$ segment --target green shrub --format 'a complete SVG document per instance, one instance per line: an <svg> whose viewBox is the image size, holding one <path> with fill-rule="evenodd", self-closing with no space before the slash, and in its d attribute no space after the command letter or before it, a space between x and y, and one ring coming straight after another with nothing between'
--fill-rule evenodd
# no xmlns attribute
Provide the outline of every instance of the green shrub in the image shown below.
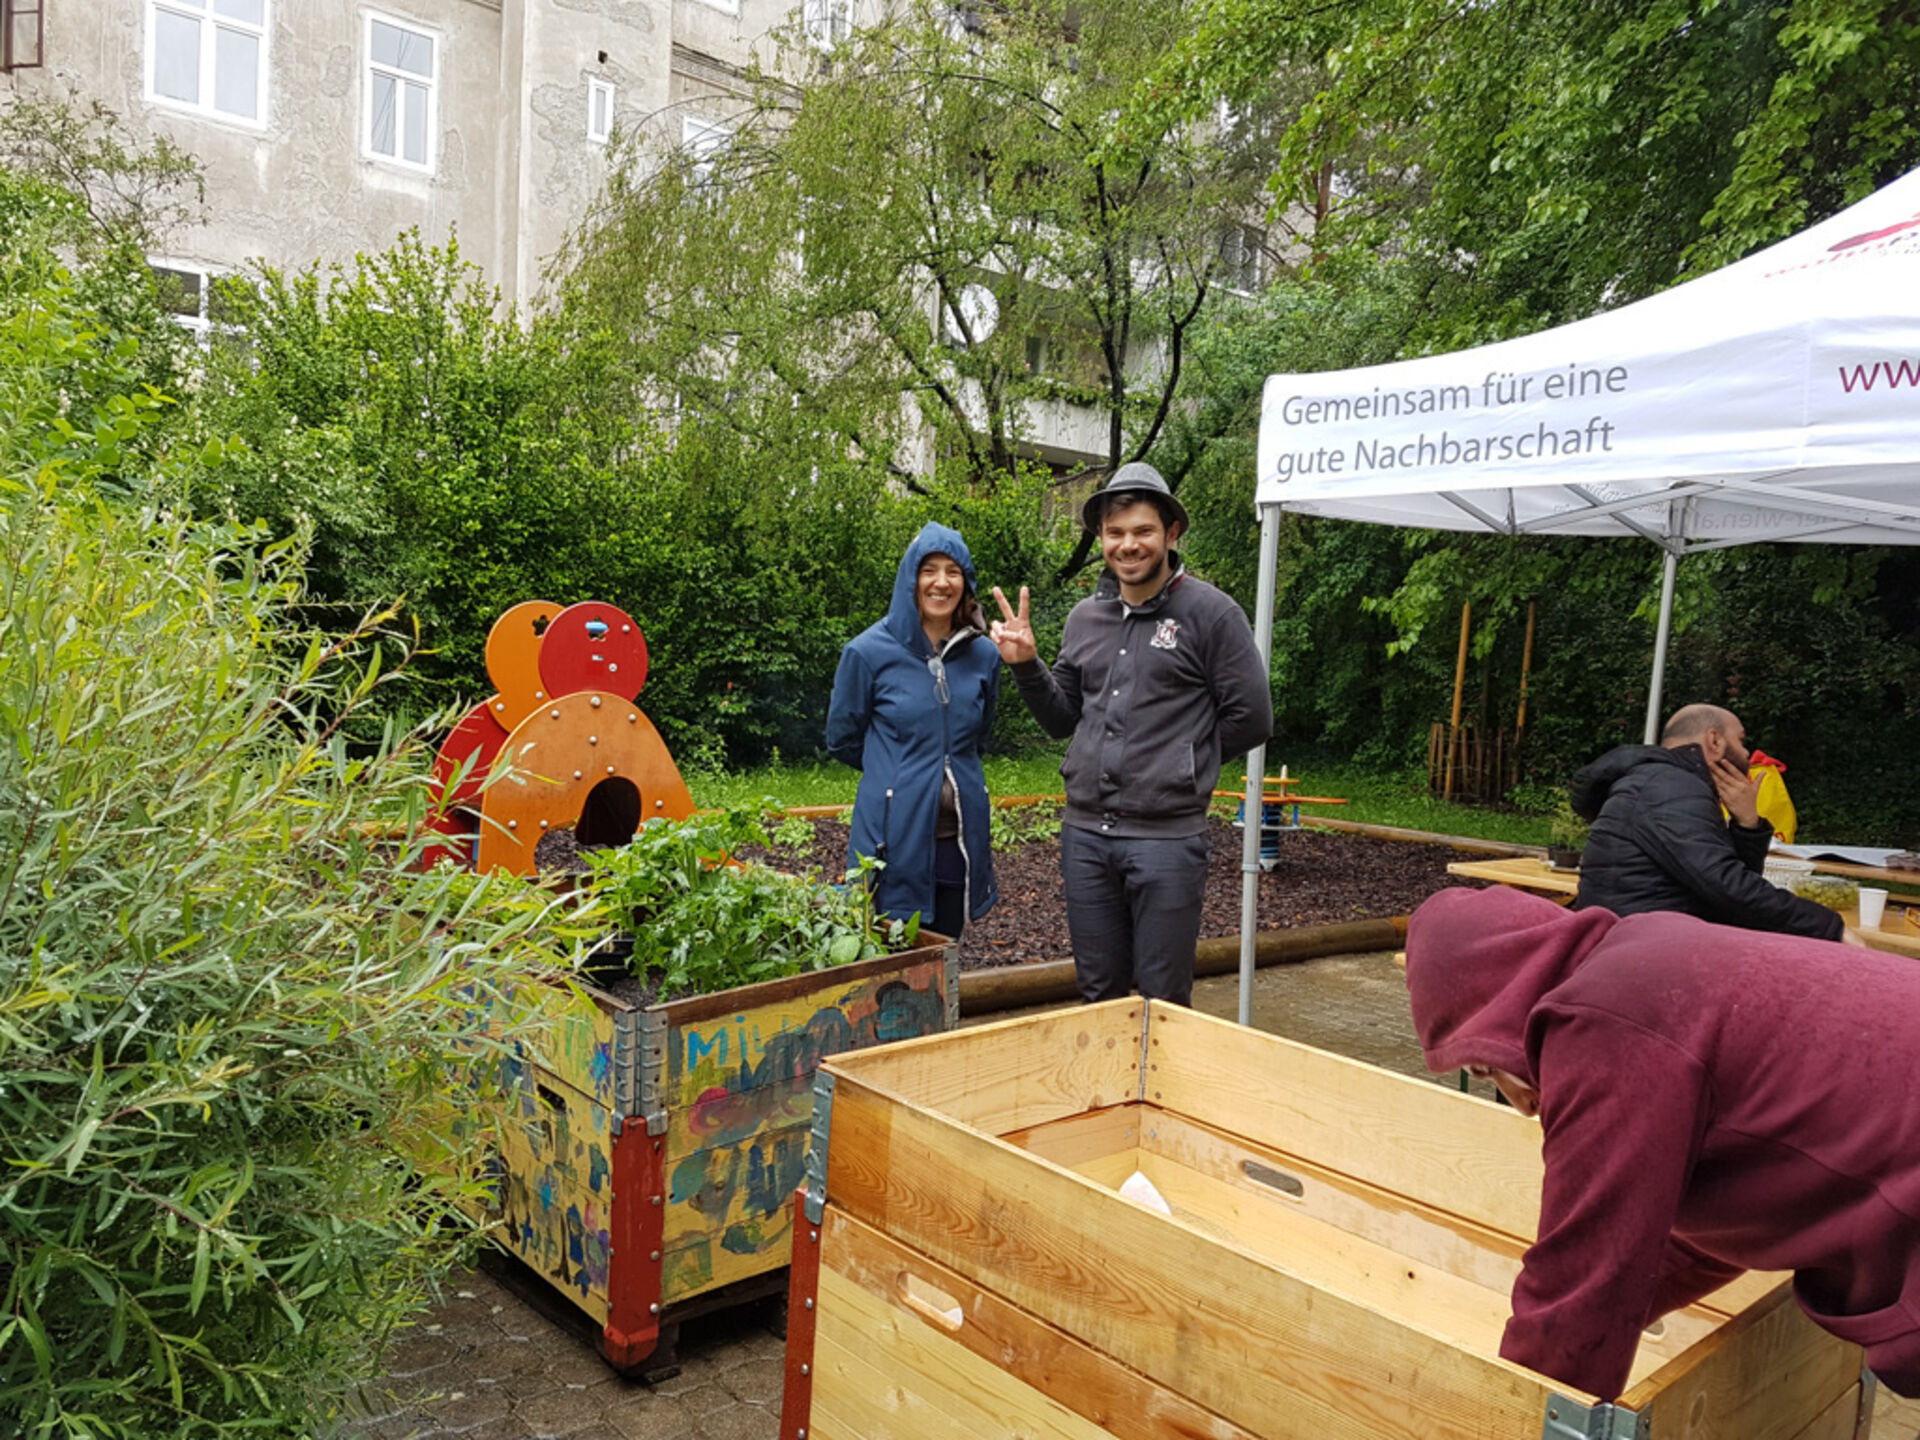
<svg viewBox="0 0 1920 1440"><path fill-rule="evenodd" d="M919 520L878 473L827 453L767 450L691 418L672 427L637 403L619 354L602 339L502 312L497 294L453 243L431 247L409 232L390 249L329 273L266 273L228 298L247 347L214 353L196 411L206 436L241 436L247 447L198 481L190 496L199 513L265 523L275 534L311 527L310 601L343 615L403 594L430 650L416 671L422 690L383 708L398 713L486 695L484 647L491 624L505 606L528 599L614 603L635 616L651 656L644 704L683 767L700 769L818 745L840 645L885 610L898 557Z"/></svg>
<svg viewBox="0 0 1920 1440"><path fill-rule="evenodd" d="M167 427L156 423L177 408L165 393L190 342L158 309L143 258L124 241L84 238L84 212L75 198L31 179L0 168L0 473L50 473L63 479L83 475L97 488L127 488L150 481Z"/></svg>
<svg viewBox="0 0 1920 1440"><path fill-rule="evenodd" d="M1568 808L1568 787L1529 780L1524 781L1510 789L1504 797L1504 803L1520 814L1538 816L1552 816Z"/></svg>
<svg viewBox="0 0 1920 1440"><path fill-rule="evenodd" d="M469 1108L452 1104L486 1007L544 962L552 901L516 881L402 872L405 846L373 837L422 813L426 756L418 736L395 733L350 753L343 725L392 674L392 650L374 620L334 640L292 628L300 574L291 548L89 499L69 478L61 497L18 484L0 498L0 1183L0 1430L39 1437L309 1436L335 1414L399 1320L420 1304L464 1237L458 1162L475 1143Z"/></svg>

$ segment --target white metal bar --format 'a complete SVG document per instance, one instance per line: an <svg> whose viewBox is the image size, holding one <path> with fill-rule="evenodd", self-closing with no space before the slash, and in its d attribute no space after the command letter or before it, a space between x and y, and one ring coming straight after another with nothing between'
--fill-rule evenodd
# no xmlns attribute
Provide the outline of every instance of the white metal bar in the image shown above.
<svg viewBox="0 0 1920 1440"><path fill-rule="evenodd" d="M1613 516L1621 525L1654 544L1663 545L1666 538L1656 529L1633 519L1623 510ZM1598 500L1589 487L1581 485L1567 485L1567 489L1581 498L1596 506L1608 503ZM1669 520L1677 514L1677 505L1673 503L1674 498L1670 493L1666 498L1669 502Z"/></svg>
<svg viewBox="0 0 1920 1440"><path fill-rule="evenodd" d="M1682 548L1682 554L1692 554L1742 547L1760 543L1791 543L1830 533L1858 528L1861 522L1857 520L1839 520L1796 530L1770 533L1760 539L1752 536L1706 541L1689 541Z"/></svg>
<svg viewBox="0 0 1920 1440"><path fill-rule="evenodd" d="M1523 521L1518 528L1523 533L1535 533L1577 523L1595 518L1604 518L1621 512L1665 506L1676 498L1683 499L1710 492L1716 487L1708 483L1690 482L1667 489L1614 501L1596 501L1591 498L1590 487L1569 484L1563 487L1588 503L1582 507Z"/></svg>
<svg viewBox="0 0 1920 1440"><path fill-rule="evenodd" d="M1510 535L1515 533L1510 520L1504 523L1496 517L1454 492L1442 491L1439 496L1454 506L1478 520L1493 532ZM1511 490L1507 491L1510 511L1511 511Z"/></svg>
<svg viewBox="0 0 1920 1440"><path fill-rule="evenodd" d="M1912 504L1880 501L1788 486L1767 484L1745 479L1735 479L1719 483L1715 488L1766 500L1773 509L1787 508L1771 502L1791 500L1795 509L1808 512L1810 517L1853 518L1858 523L1871 523L1911 531L1920 531L1920 513ZM1752 536L1752 544L1776 538L1770 534Z"/></svg>
<svg viewBox="0 0 1920 1440"><path fill-rule="evenodd" d="M1676 550L1668 549L1664 553L1662 590L1644 733L1644 744L1655 745L1658 739L1664 677L1671 625L1678 558Z"/></svg>
<svg viewBox="0 0 1920 1440"><path fill-rule="evenodd" d="M1264 784L1267 745L1263 743L1247 755L1245 798L1243 804L1243 835L1240 969L1237 1019L1242 1026L1251 1026L1256 940ZM1273 622L1277 583L1276 571L1281 519L1279 505L1262 505L1257 609L1254 618L1254 636L1262 667L1270 687Z"/></svg>

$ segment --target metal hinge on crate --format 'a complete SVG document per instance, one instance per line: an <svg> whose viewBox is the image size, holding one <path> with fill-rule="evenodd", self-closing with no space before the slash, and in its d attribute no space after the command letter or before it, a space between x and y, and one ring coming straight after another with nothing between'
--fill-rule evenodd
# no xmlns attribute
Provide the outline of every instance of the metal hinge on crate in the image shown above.
<svg viewBox="0 0 1920 1440"><path fill-rule="evenodd" d="M1608 1403L1601 1403L1590 1407L1556 1394L1549 1399L1543 1424L1542 1440L1649 1440L1651 1431L1649 1415Z"/></svg>
<svg viewBox="0 0 1920 1440"><path fill-rule="evenodd" d="M646 1010L638 1014L638 1045L636 1049L639 1109L636 1113L650 1115L665 1110L665 1088L667 1064L666 1050L669 1026L667 1014L656 1010Z"/></svg>
<svg viewBox="0 0 1920 1440"><path fill-rule="evenodd" d="M828 1151L835 1080L831 1073L821 1070L816 1072L814 1082L814 1104L810 1132L810 1140L805 1163L805 1214L811 1224L818 1225L822 1222L826 1193Z"/></svg>
<svg viewBox="0 0 1920 1440"><path fill-rule="evenodd" d="M960 996L958 946L947 946L944 959L945 1014L946 1028L949 1032L958 1029L960 1016Z"/></svg>
<svg viewBox="0 0 1920 1440"><path fill-rule="evenodd" d="M623 1133L627 1119L644 1117L648 1135L664 1135L667 1119L664 1101L668 1021L664 1012L624 1010L614 1015L614 1101L611 1128L615 1137Z"/></svg>
<svg viewBox="0 0 1920 1440"><path fill-rule="evenodd" d="M1138 1059L1138 1098L1141 1103L1146 1103L1149 1087L1151 1032L1153 1002L1142 997L1141 1008L1140 1052Z"/></svg>
<svg viewBox="0 0 1920 1440"><path fill-rule="evenodd" d="M644 1012L620 1010L614 1013L614 1109L616 1116L623 1118L639 1114L641 1056L645 1048L641 1038L641 1029L645 1019Z"/></svg>

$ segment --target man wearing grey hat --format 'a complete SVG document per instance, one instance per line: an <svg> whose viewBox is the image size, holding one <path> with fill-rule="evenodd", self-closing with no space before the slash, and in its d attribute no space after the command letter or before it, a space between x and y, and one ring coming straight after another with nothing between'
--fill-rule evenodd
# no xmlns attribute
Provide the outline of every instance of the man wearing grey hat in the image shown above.
<svg viewBox="0 0 1920 1440"><path fill-rule="evenodd" d="M993 592L1002 615L990 631L1030 710L1049 735L1073 738L1061 769L1067 797L1061 836L1061 863L1079 992L1089 1003L1130 993L1189 1004L1209 853L1207 808L1223 762L1268 739L1272 723L1270 689L1246 615L1230 597L1186 571L1174 547L1188 526L1188 515L1156 469L1138 462L1122 466L1082 509L1085 525L1099 539L1106 570L1095 593L1069 613L1058 659L1050 669L1039 660L1023 586L1016 610L997 586Z"/></svg>

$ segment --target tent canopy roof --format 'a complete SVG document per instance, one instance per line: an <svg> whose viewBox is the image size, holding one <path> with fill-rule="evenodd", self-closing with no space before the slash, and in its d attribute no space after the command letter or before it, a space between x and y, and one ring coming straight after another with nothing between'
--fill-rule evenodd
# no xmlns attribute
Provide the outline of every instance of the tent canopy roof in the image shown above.
<svg viewBox="0 0 1920 1440"><path fill-rule="evenodd" d="M1463 352L1338 372L1269 377L1262 401L1257 502L1303 513L1415 527L1522 534L1637 535L1678 551L1766 541L1920 544L1920 171L1913 172L1847 210L1774 247L1654 297L1548 331Z"/></svg>

